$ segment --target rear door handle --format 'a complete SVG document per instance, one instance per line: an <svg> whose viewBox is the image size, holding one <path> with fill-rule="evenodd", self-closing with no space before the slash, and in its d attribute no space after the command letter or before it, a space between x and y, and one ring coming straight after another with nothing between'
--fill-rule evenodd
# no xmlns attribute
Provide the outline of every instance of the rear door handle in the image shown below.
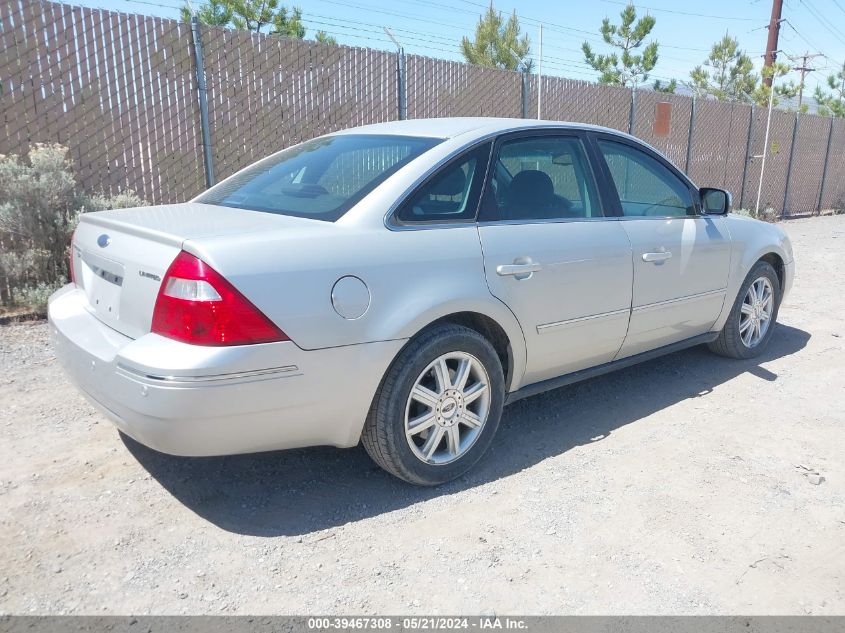
<svg viewBox="0 0 845 633"><path fill-rule="evenodd" d="M662 262L672 258L672 252L647 252L642 255L642 260L645 262Z"/></svg>
<svg viewBox="0 0 845 633"><path fill-rule="evenodd" d="M501 265L497 266L496 271L499 276L516 276L536 272L542 270L542 265L538 263L533 263L529 264L521 264Z"/></svg>
<svg viewBox="0 0 845 633"><path fill-rule="evenodd" d="M517 257L512 264L500 265L496 266L496 271L499 276L512 276L517 280L526 280L532 278L534 273L542 270L542 264L533 261L530 257Z"/></svg>

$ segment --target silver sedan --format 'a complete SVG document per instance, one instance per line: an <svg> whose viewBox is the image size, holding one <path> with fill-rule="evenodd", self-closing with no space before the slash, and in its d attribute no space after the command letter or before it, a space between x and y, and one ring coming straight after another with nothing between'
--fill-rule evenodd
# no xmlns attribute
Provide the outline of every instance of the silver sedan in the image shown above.
<svg viewBox="0 0 845 633"><path fill-rule="evenodd" d="M778 308L795 275L791 243L779 227L731 214L731 195L718 189L700 189L658 152L629 135L586 125L512 119L458 118L385 123L335 133L283 150L231 176L188 203L82 215L70 249L73 282L51 297L49 316L59 358L79 389L126 434L153 448L177 455L222 455L317 445L350 447L362 442L373 459L388 471L414 484L433 485L458 477L478 461L493 441L504 404L698 343L733 359L760 355L774 333Z"/></svg>

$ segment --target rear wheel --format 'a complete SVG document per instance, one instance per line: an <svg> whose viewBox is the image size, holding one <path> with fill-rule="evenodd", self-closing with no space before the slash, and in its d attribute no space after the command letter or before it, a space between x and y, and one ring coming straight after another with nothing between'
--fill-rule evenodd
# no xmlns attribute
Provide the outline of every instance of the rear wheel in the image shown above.
<svg viewBox="0 0 845 633"><path fill-rule="evenodd" d="M756 263L747 276L738 294L726 323L716 340L708 345L712 351L723 356L740 359L746 359L758 356L765 350L773 333L781 297L781 290L779 280L774 269L768 262L762 261Z"/></svg>
<svg viewBox="0 0 845 633"><path fill-rule="evenodd" d="M388 371L375 396L362 436L362 443L375 462L393 475L417 485L436 485L454 479L469 470L487 450L498 427L504 399L504 379L501 363L491 343L475 330L455 324L441 324L423 332L403 349Z"/></svg>

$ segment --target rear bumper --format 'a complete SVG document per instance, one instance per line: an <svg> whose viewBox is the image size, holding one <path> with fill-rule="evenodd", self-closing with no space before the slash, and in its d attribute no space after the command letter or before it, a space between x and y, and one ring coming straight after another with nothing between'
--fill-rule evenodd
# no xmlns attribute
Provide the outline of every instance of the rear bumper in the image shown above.
<svg viewBox="0 0 845 633"><path fill-rule="evenodd" d="M156 450L176 455L201 456L245 453L316 445L355 446L380 379L405 341L391 341L307 351L290 342L230 347L203 347L188 345L152 333L133 340L109 328L88 312L83 292L69 285L52 296L48 313L52 338L60 363L81 392L126 434Z"/></svg>

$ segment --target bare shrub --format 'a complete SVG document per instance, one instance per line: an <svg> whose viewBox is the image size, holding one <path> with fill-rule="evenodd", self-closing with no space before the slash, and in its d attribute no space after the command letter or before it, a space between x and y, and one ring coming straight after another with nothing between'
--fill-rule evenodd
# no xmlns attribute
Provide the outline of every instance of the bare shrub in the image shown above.
<svg viewBox="0 0 845 633"><path fill-rule="evenodd" d="M0 155L0 304L8 306L19 305L42 310L50 293L65 283L68 276L68 251L69 241L81 212L146 205L133 191L125 191L113 196L98 194L89 195L82 191L74 177L71 163L67 157L67 148L57 144L36 144L30 150L25 161L15 155Z"/></svg>

